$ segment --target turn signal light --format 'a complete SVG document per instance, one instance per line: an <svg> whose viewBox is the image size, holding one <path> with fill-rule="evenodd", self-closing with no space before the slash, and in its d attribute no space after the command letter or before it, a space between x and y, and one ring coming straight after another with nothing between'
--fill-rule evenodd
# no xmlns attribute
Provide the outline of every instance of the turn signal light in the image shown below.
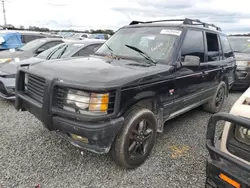
<svg viewBox="0 0 250 188"><path fill-rule="evenodd" d="M220 178L221 179L229 184L235 188L240 188L241 186L239 183L233 180L227 176L221 173L220 174L219 176Z"/></svg>

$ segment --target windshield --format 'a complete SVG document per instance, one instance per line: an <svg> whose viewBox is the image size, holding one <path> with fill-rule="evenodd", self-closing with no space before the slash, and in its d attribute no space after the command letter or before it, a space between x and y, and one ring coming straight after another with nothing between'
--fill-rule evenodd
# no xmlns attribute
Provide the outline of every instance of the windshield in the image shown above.
<svg viewBox="0 0 250 188"><path fill-rule="evenodd" d="M51 53L57 50L64 45L66 44L64 43L60 44L59 44L53 47L48 49L37 55L37 57L43 59L47 59L50 54L53 54Z"/></svg>
<svg viewBox="0 0 250 188"><path fill-rule="evenodd" d="M29 42L20 48L21 50L26 51L30 51L34 50L38 47L46 42L46 40L42 39L37 39L35 40L34 40L30 42Z"/></svg>
<svg viewBox="0 0 250 188"><path fill-rule="evenodd" d="M250 37L229 37L230 43L232 47L235 52L246 53L250 53Z"/></svg>
<svg viewBox="0 0 250 188"><path fill-rule="evenodd" d="M124 28L115 33L106 43L108 45L102 45L96 53L97 54L106 56L107 55L111 55L111 48L113 55L120 57L127 58L138 59L142 60L143 58L141 54L134 50L128 47L128 45L137 48L145 53L153 59L157 61L164 61L164 62L168 61L171 56L173 51L173 47L176 42L182 31L177 29L162 27L140 27L136 28Z"/></svg>
<svg viewBox="0 0 250 188"><path fill-rule="evenodd" d="M84 44L80 43L64 43L56 46L43 52L37 56L38 58L47 59L52 59L63 58L70 57L76 53L78 51L84 47Z"/></svg>

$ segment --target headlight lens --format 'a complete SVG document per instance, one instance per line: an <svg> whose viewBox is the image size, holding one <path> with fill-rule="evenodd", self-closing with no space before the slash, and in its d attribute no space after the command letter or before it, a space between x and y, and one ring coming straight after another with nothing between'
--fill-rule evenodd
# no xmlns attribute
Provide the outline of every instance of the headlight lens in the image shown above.
<svg viewBox="0 0 250 188"><path fill-rule="evenodd" d="M250 66L250 62L248 61L236 61L237 66Z"/></svg>
<svg viewBox="0 0 250 188"><path fill-rule="evenodd" d="M66 100L66 104L75 108L78 113L79 111L79 113L83 110L84 110L89 107L89 102L90 98L89 97L89 93L81 91L73 90L69 90L67 96Z"/></svg>
<svg viewBox="0 0 250 188"><path fill-rule="evenodd" d="M3 63L7 63L12 61L14 59L10 58L2 58L4 59L0 59L0 64Z"/></svg>
<svg viewBox="0 0 250 188"><path fill-rule="evenodd" d="M245 128L240 126L236 126L235 133L235 138L239 141L245 144L250 145L250 129Z"/></svg>
<svg viewBox="0 0 250 188"><path fill-rule="evenodd" d="M104 94L90 93L82 91L70 89L67 94L66 101L64 105L64 108L65 110L74 111L78 113L85 114L90 114L94 115L99 114L103 114L107 113L108 107L109 98L109 94L107 93Z"/></svg>

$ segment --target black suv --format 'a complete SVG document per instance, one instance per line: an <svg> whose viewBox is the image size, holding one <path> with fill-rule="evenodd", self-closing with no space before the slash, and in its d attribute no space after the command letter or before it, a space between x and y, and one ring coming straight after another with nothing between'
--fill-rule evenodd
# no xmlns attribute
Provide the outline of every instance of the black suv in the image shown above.
<svg viewBox="0 0 250 188"><path fill-rule="evenodd" d="M17 74L16 93L16 110L28 110L38 118L50 130L54 130L63 135L74 145L98 153L110 153L117 163L127 168L135 168L144 162L154 146L157 132L163 132L164 124L167 120L171 119L196 107L202 105L206 111L213 113L220 111L229 89L234 82L235 66L235 58L226 35L221 32L220 28L197 20L186 19L182 20L168 20L144 22L133 21L129 25L120 29L90 57L39 63L26 67L20 68ZM182 23L173 25L173 21L177 21Z"/></svg>

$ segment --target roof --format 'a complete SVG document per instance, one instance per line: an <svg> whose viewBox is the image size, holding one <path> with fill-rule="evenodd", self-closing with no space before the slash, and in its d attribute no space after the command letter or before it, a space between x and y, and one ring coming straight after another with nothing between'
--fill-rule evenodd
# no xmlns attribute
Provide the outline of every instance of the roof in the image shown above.
<svg viewBox="0 0 250 188"><path fill-rule="evenodd" d="M96 44L105 43L106 41L107 40L97 39L91 39L77 40L64 39L63 41L66 43L70 43L81 44L89 45L90 44Z"/></svg>
<svg viewBox="0 0 250 188"><path fill-rule="evenodd" d="M127 26L125 26L125 28L129 28L144 27L176 27L187 28L185 27L193 28L215 32L221 32L221 29L213 24L206 23L199 20L195 20L187 18L183 19L169 20L160 20L143 22L139 21L133 21ZM212 29L213 28L215 29Z"/></svg>
<svg viewBox="0 0 250 188"><path fill-rule="evenodd" d="M250 38L250 36L227 36L230 38Z"/></svg>

